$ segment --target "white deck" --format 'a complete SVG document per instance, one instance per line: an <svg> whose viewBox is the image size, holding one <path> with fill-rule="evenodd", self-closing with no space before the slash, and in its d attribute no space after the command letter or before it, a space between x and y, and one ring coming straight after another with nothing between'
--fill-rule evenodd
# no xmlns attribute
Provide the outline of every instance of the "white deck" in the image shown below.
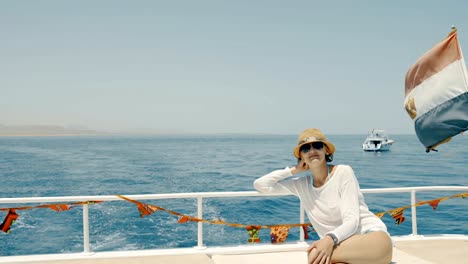
<svg viewBox="0 0 468 264"><path fill-rule="evenodd" d="M150 250L111 252L64 254L36 255L7 257L0 257L0 263L59 264L57 263L70 264L144 264L150 263L167 264L189 263L194 264L254 264L307 263L307 256L305 250L308 244L299 242L295 244L273 245L246 245L235 247L226 247L198 249L194 248L159 250ZM439 263L468 263L468 236L456 235L443 237L405 237L395 238L392 263L396 264L405 263L416 264Z"/></svg>

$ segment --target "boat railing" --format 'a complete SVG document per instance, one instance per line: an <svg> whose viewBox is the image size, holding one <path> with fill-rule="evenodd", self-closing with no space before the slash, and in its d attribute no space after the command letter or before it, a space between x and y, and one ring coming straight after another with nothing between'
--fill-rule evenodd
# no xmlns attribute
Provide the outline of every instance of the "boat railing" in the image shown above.
<svg viewBox="0 0 468 264"><path fill-rule="evenodd" d="M261 196L265 197L272 196L288 196L284 195L262 194L255 191L241 191L237 192L207 192L185 193L152 194L130 195L123 195L131 199L140 201L145 200L172 199L180 199L193 198L197 200L197 218L203 219L203 200L210 198L243 197L256 197ZM2 198L0 198L0 204L48 203L78 202L87 201L121 201L122 199L114 195L103 195L99 196L69 196L47 197ZM416 192L437 191L468 191L468 186L426 186L424 187L410 187L388 188L360 189L364 194L389 193L410 193L411 205L417 204ZM89 238L89 204L83 204L83 218L82 222L83 226L83 253L90 253ZM194 248L204 249L203 236L203 222L197 222L197 246ZM412 236L418 236L416 206L411 206L412 232ZM299 219L300 223L305 223L305 212L301 203L300 206L300 214ZM304 234L301 228L300 241L304 241Z"/></svg>

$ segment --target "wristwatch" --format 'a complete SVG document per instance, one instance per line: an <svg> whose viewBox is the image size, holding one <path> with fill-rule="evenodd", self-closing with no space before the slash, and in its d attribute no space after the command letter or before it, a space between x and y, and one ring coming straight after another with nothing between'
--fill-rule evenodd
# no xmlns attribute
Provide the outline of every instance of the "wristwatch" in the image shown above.
<svg viewBox="0 0 468 264"><path fill-rule="evenodd" d="M335 248L338 244L338 238L332 233L329 233L326 235L330 236L333 240L334 246Z"/></svg>

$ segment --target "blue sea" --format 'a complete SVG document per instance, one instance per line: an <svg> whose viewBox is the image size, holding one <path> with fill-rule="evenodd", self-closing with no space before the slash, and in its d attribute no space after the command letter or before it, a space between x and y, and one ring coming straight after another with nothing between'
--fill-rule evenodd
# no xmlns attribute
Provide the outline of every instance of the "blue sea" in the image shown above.
<svg viewBox="0 0 468 264"><path fill-rule="evenodd" d="M257 178L273 170L295 164L292 150L296 142L296 135L199 135L195 136L120 136L43 137L0 137L0 177L2 181L0 191L0 198L129 194L147 194L193 192L253 191L252 183ZM395 135L391 137L396 141L390 152L376 153L362 151L361 145L366 135L330 135L328 139L335 143L337 150L332 164L348 164L352 166L360 183L361 188L381 188L443 185L468 186L468 136L458 135L450 142L439 147L439 152L426 153L424 148L414 135ZM93 252L181 247L192 247L197 245L197 223L178 224L176 217L163 212L157 212L141 219L135 205L125 201L116 201L90 205L90 248ZM80 206L67 211L58 212L48 209L37 209L18 211L19 219L13 224L10 234L0 233L0 256L16 255L83 252L82 211ZM204 218L244 224L268 225L299 222L299 204L296 197L213 198L204 200ZM428 205L418 207L418 234L436 234L441 233L468 234L468 199L457 198L442 201L435 211ZM244 229L220 225L204 224L204 243L208 246L247 244L248 235ZM365 194L366 201L373 212L382 212L410 204L410 195L406 193L390 194ZM144 201L181 213L196 216L196 199ZM386 214L383 219L392 235L411 234L410 210L406 210L404 215L407 221L395 226L393 218ZM439 192L418 192L417 200L429 200L462 192ZM290 230L289 242L299 240L299 227ZM269 243L269 232L261 229L260 237L264 243ZM0 204L1 208L22 206L25 204ZM0 222L7 212L0 211Z"/></svg>

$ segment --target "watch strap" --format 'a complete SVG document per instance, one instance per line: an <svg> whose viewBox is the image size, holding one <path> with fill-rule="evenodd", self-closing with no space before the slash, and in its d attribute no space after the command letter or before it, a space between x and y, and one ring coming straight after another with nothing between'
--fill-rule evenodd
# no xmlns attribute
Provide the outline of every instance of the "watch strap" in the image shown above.
<svg viewBox="0 0 468 264"><path fill-rule="evenodd" d="M334 246L335 248L338 244L338 238L332 233L327 233L326 235L330 236L333 240Z"/></svg>

